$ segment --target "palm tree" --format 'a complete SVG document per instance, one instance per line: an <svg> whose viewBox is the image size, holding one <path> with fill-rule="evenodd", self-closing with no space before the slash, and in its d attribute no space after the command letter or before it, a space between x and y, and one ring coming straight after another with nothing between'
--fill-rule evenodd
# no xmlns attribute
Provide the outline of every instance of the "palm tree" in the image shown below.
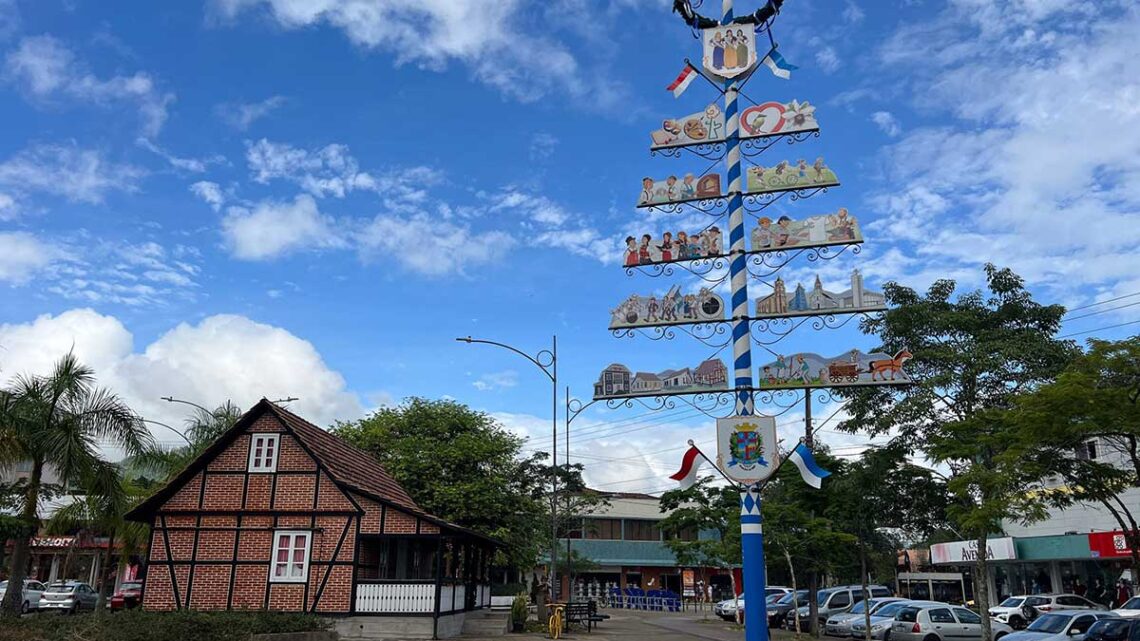
<svg viewBox="0 0 1140 641"><path fill-rule="evenodd" d="M222 434L231 428L243 414L243 410L231 401L227 400L212 410L199 407L185 422L186 427L182 433L189 444L167 450L156 446L135 456L130 457L124 461L127 477L138 484L158 489L156 483L169 481L207 448Z"/></svg>
<svg viewBox="0 0 1140 641"><path fill-rule="evenodd" d="M112 561L112 554L116 543L120 543L121 551L120 557L124 558L146 546L150 529L144 524L128 521L124 518L124 514L144 497L145 489L126 481L118 465L105 463L100 465L88 482L88 493L74 502L59 509L51 516L45 527L48 533L61 534L79 531L97 532L106 535L108 539L95 587L98 596L95 613L104 612L105 580Z"/></svg>
<svg viewBox="0 0 1140 641"><path fill-rule="evenodd" d="M106 491L106 462L100 455L100 447L116 447L131 457L150 448L151 438L142 421L114 394L95 385L94 370L80 363L71 352L56 361L50 376L18 375L0 399L0 464L11 465L20 462L31 462L31 474L22 488L20 517L29 532L34 533L39 523L38 505L45 489L44 472L49 467L57 471L64 485L89 486L95 495ZM15 539L10 561L9 586L21 586L26 576L31 535ZM19 616L22 590L10 589L6 593L0 612L3 616Z"/></svg>

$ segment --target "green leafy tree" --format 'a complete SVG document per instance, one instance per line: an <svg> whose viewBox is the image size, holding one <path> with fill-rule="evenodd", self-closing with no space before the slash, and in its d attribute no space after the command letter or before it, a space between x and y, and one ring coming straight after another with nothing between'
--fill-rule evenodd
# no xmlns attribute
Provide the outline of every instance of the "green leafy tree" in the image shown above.
<svg viewBox="0 0 1140 641"><path fill-rule="evenodd" d="M97 494L101 489L97 481L105 477L108 464L100 455L99 441L118 448L128 455L138 455L151 446L150 436L144 425L118 397L106 390L96 387L94 372L69 353L56 362L50 375L18 375L0 399L0 440L5 446L0 452L0 463L10 465L22 462L31 463L31 471L20 498L20 516L27 532L35 532L39 525L38 506L45 490L44 473L49 466L55 469L66 484L86 486ZM31 534L15 539L9 567L10 585L22 585L26 575ZM21 589L7 590L0 612L6 616L18 616L21 606Z"/></svg>
<svg viewBox="0 0 1140 641"><path fill-rule="evenodd" d="M846 429L865 431L873 435L894 435L893 444L905 450L919 452L951 471L947 487L952 499L947 513L959 530L978 542L975 600L983 617L983 639L992 640L988 609L986 539L990 533L1000 531L1002 519L1031 521L1045 516L1046 495L1026 490L1042 486L1042 479L1052 472L1049 457L1037 456L1032 443L1022 439L1008 416L1016 396L1051 381L1075 355L1075 345L1055 338L1065 309L1036 303L1018 276L1009 270L986 265L986 291L963 292L955 298L956 284L953 280L937 280L924 295L895 283L888 283L884 292L892 309L861 324L864 332L877 336L884 351L910 350L915 356L906 367L915 384L901 388L859 388L848 391L850 419L843 424Z"/></svg>
<svg viewBox="0 0 1140 641"><path fill-rule="evenodd" d="M668 515L660 522L660 528L668 535L687 531L704 532L714 532L715 536L693 540L684 540L675 536L667 536L665 543L674 555L679 565L729 568L739 565L742 557L739 519L740 509L739 491L736 487L717 484L718 478L711 476L701 477L692 487L667 491L660 497L660 510Z"/></svg>
<svg viewBox="0 0 1140 641"><path fill-rule="evenodd" d="M183 433L189 444L171 448L161 448L157 444L140 454L128 458L123 462L127 477L140 486L156 489L164 482L170 480L195 459L220 436L231 428L245 412L231 401L228 400L213 409L196 408L193 414L185 420Z"/></svg>
<svg viewBox="0 0 1140 641"><path fill-rule="evenodd" d="M912 540L928 536L946 527L946 485L929 470L909 463L900 448L872 448L845 467L842 473L829 478L829 500L827 514L838 527L855 536L859 555L860 579L865 598L869 597L867 582L869 557L876 556L893 561L901 540ZM865 638L871 641L870 609L864 608Z"/></svg>
<svg viewBox="0 0 1140 641"><path fill-rule="evenodd" d="M397 406L383 408L360 420L335 425L332 432L374 456L422 508L447 520L497 538L507 543L505 563L516 568L532 568L541 551L549 550L552 536L549 506L544 504L550 472L543 453L522 458L522 439L507 430L489 415L453 401L412 398Z"/></svg>
<svg viewBox="0 0 1140 641"><path fill-rule="evenodd" d="M1065 458L1067 464L1059 467L1059 475L1065 483L1063 490L1048 493L1055 507L1064 508L1079 502L1097 502L1112 515L1129 543L1133 576L1140 576L1140 526L1137 521L1140 516L1122 496L1125 491L1140 486L1140 404L1137 397L1137 383L1140 379L1140 335L1118 341L1090 340L1087 351L1076 358L1054 381L1020 397L1013 418L1024 438ZM1074 455L1078 451L1085 451L1085 442L1099 440L1104 455L1120 454L1123 465L1107 463L1105 455L1094 458Z"/></svg>

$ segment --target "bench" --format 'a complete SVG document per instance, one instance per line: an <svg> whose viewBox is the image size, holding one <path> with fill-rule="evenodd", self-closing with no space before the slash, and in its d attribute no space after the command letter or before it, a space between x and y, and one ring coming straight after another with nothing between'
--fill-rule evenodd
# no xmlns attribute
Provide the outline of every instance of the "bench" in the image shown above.
<svg viewBox="0 0 1140 641"><path fill-rule="evenodd" d="M592 627L602 621L609 619L609 615L599 614L597 610L597 603L594 599L586 602L573 602L566 604L564 616L567 624L575 623L586 626L588 632L592 632Z"/></svg>

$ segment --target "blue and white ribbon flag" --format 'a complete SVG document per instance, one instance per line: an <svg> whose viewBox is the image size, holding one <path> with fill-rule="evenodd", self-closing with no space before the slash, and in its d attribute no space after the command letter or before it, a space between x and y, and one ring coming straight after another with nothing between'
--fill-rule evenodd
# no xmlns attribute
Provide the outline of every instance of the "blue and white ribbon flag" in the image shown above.
<svg viewBox="0 0 1140 641"><path fill-rule="evenodd" d="M811 451L802 443L799 443L788 457L788 460L792 462L798 468L803 479L806 483L817 489L821 488L823 479L831 475L831 473L821 468L817 463L812 455Z"/></svg>
<svg viewBox="0 0 1140 641"><path fill-rule="evenodd" d="M798 67L787 62L779 52L776 47L773 47L762 61L763 64L770 68L774 75L785 80L790 79L791 71L798 69Z"/></svg>

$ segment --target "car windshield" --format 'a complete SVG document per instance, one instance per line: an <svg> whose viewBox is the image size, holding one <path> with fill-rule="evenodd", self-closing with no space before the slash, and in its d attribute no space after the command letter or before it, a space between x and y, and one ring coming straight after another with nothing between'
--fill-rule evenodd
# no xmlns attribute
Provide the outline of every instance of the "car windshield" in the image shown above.
<svg viewBox="0 0 1140 641"><path fill-rule="evenodd" d="M828 599L832 593L830 592L819 592L817 595L817 605L821 606L825 605Z"/></svg>
<svg viewBox="0 0 1140 641"><path fill-rule="evenodd" d="M864 607L867 601L860 601L850 608L849 613L855 614L864 613ZM873 602L871 605L874 606Z"/></svg>
<svg viewBox="0 0 1140 641"><path fill-rule="evenodd" d="M1131 610L1135 610L1140 609L1140 597L1134 597L1123 604L1119 609Z"/></svg>
<svg viewBox="0 0 1140 641"><path fill-rule="evenodd" d="M780 598L777 603L785 605L793 603L793 600L800 602L806 599L808 595L808 591L804 590L805 591L799 591L795 593L789 593Z"/></svg>
<svg viewBox="0 0 1140 641"><path fill-rule="evenodd" d="M1028 631L1052 633L1058 634L1064 631L1071 620L1071 617L1057 614L1049 614L1040 617L1027 627Z"/></svg>
<svg viewBox="0 0 1140 641"><path fill-rule="evenodd" d="M999 607L1019 607L1024 599L1019 598L1011 597L1006 599L1000 603Z"/></svg>
<svg viewBox="0 0 1140 641"><path fill-rule="evenodd" d="M892 617L907 604L904 602L894 602L884 606L875 612L875 616Z"/></svg>
<svg viewBox="0 0 1140 641"><path fill-rule="evenodd" d="M70 592L75 588L74 584L56 583L48 586L47 590L53 592Z"/></svg>
<svg viewBox="0 0 1140 641"><path fill-rule="evenodd" d="M1025 604L1032 606L1037 606L1046 604L1050 602L1050 598L1046 597L1035 597L1029 597L1025 599Z"/></svg>

